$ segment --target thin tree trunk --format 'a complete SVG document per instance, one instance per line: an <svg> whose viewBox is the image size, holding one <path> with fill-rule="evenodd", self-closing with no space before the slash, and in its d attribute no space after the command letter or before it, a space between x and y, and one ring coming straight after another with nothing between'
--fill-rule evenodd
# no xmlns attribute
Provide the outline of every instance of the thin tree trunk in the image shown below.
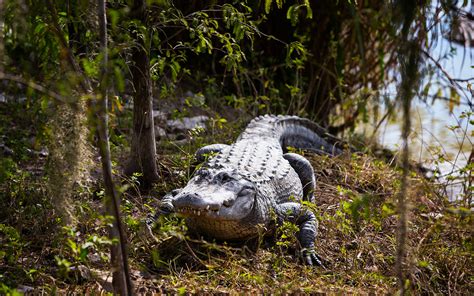
<svg viewBox="0 0 474 296"><path fill-rule="evenodd" d="M101 159L106 195L106 208L107 214L115 217L114 222L109 231L109 235L112 240L118 240L118 244L111 245L111 263L113 270L113 284L115 292L121 295L132 295L132 288L129 269L125 235L120 216L120 200L114 185L112 173L108 128L108 116L107 112L108 98L107 63L108 65L107 37L105 0L98 0L98 7L99 26L100 36L100 42L103 55L103 64L101 82L101 99L97 106L98 116L97 127L99 138L99 148Z"/></svg>
<svg viewBox="0 0 474 296"><path fill-rule="evenodd" d="M3 37L4 31L4 18L3 14L4 8L3 10L4 4L3 0L0 0L0 72L3 73L4 71L3 67L4 67L4 43Z"/></svg>
<svg viewBox="0 0 474 296"><path fill-rule="evenodd" d="M136 172L141 173L144 185L147 187L157 181L158 177L156 161L156 150L154 124L152 113L152 98L151 79L149 65L148 47L143 38L138 34L135 35L135 46L132 52L132 64L131 71L133 78L134 92L133 125L130 161L126 170L126 174L130 175ZM137 20L142 23L146 23L146 2L143 0L134 0L130 15L132 19Z"/></svg>
<svg viewBox="0 0 474 296"><path fill-rule="evenodd" d="M402 141L402 150L401 165L403 170L400 191L398 197L398 210L399 218L397 242L395 271L398 279L400 295L405 295L406 291L405 280L406 282L405 268L406 262L406 248L408 215L407 196L409 185L408 174L409 176L409 137L411 126L410 114L411 102L419 85L420 46L421 42L418 35L410 37L410 27L414 19L413 11L415 11L416 4L408 2L400 1L400 6L403 18L402 23L402 43L398 53L398 57L401 67L401 81L399 89L399 100L402 104L403 114Z"/></svg>
<svg viewBox="0 0 474 296"><path fill-rule="evenodd" d="M410 114L411 97L407 96L402 97L403 105L403 114L404 118L403 122L402 135L403 146L402 153L402 170L403 168L400 191L398 197L398 211L399 215L398 232L397 242L396 265L396 272L399 283L399 290L401 295L405 295L405 281L404 266L406 254L407 221L407 202L406 197L409 185L408 181L409 165L409 151L408 138L410 131L411 122L410 118Z"/></svg>

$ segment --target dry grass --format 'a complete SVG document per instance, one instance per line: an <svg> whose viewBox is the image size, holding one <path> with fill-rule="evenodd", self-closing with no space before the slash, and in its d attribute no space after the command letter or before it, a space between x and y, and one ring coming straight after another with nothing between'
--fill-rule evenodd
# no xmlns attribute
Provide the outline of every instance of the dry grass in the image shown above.
<svg viewBox="0 0 474 296"><path fill-rule="evenodd" d="M136 284L139 291L162 292L281 293L317 292L367 294L392 293L396 291L396 279L393 273L397 222L394 203L399 184L400 173L382 162L363 155L348 155L335 158L315 155L309 155L318 177L315 206L320 222L320 230L316 245L319 253L326 261L327 269L304 266L297 260L296 250L275 245L272 241L251 242L243 246L231 246L220 243L211 243L184 235L182 223L174 221L163 222L166 226L156 231L158 242L142 241L144 252L137 254L135 262L147 271L141 276L136 277ZM462 294L473 289L472 226L472 212L463 212L464 216L449 210L449 205L435 194L438 190L414 173L411 178L411 189L408 199L411 207L407 272L410 288L413 292ZM162 262L150 262L150 253L154 253ZM277 236L277 241L285 241Z"/></svg>
<svg viewBox="0 0 474 296"><path fill-rule="evenodd" d="M203 240L192 233L187 233L183 221L177 217L162 218L154 230L154 238L147 234L142 222L157 204L155 199L128 191L124 205L130 237L130 256L135 286L139 294L166 293L228 293L233 294L252 293L297 293L320 292L332 294L350 293L357 294L393 294L397 288L393 270L394 264L397 217L394 202L399 185L400 173L383 162L364 155L345 155L338 157L331 157L308 154L318 176L315 205L308 205L316 210L320 223L316 245L318 254L325 259L326 269L301 265L297 255L298 251L293 237L283 238L279 235L238 245ZM452 207L444 198L437 196L437 187L415 174L411 174L411 190L407 199L410 203L410 216L407 266L408 284L413 293L465 294L474 290L473 277L473 216L470 210ZM101 294L110 291L110 276L106 259L92 261L89 256L83 261L75 261L70 248L59 243L59 247L49 247L30 251L35 256L37 265L48 265L28 284L26 277L17 279L15 283L31 285L48 292ZM105 235L105 226L98 213L100 201L88 202L79 205L80 227L75 235L66 237L81 244L93 235ZM181 154L162 158L164 182L156 188L158 195L186 179L186 171L182 171L187 158ZM74 266L84 266L93 273L89 276L77 276L77 272L62 274L53 259L51 253L69 259ZM93 253L107 252L107 245L97 245Z"/></svg>

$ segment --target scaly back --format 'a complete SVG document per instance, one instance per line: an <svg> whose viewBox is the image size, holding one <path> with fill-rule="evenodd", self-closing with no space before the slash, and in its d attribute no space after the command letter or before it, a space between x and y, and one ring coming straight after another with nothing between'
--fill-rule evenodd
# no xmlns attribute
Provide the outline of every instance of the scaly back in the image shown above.
<svg viewBox="0 0 474 296"><path fill-rule="evenodd" d="M342 151L337 146L339 140L327 133L326 130L310 120L295 116L271 115L266 115L257 117L251 121L247 127L237 140L237 141L255 138L270 139L277 139L285 152L288 146L296 148L313 150L319 153L324 153L333 155L340 154Z"/></svg>
<svg viewBox="0 0 474 296"><path fill-rule="evenodd" d="M291 170L290 165L282 156L288 146L332 154L339 154L340 150L327 142L322 136L326 134L325 130L309 120L300 118L296 116L282 116L267 115L260 116L251 121L245 130L238 138L236 142L223 150L217 155L209 159L205 166L210 169L219 170L235 170L243 177L254 182L266 182L273 179L278 179L285 178Z"/></svg>

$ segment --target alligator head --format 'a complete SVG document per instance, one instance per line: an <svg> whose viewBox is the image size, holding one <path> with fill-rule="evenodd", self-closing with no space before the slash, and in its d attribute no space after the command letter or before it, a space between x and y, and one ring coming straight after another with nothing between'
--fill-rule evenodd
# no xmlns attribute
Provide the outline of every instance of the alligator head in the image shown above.
<svg viewBox="0 0 474 296"><path fill-rule="evenodd" d="M257 192L253 183L244 179L234 170L224 169L218 170L203 168L198 170L185 187L164 198L162 204L162 211L169 212L175 212L188 217L200 217L200 219L209 219L223 221L240 221L250 214L254 206Z"/></svg>

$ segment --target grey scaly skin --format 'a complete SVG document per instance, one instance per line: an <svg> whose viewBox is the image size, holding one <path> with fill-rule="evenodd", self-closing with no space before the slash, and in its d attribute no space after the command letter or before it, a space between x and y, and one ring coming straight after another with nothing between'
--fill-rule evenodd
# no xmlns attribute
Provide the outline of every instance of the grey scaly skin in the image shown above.
<svg viewBox="0 0 474 296"><path fill-rule="evenodd" d="M313 150L330 154L338 154L342 151L327 142L322 136L331 139L322 128L309 120L293 116L280 116L267 115L254 118L233 145L217 144L206 146L197 151L196 158L204 163L184 188L174 190L163 198L160 209L162 213L179 213L187 218L187 224L190 230L223 240L240 240L258 236L262 228L272 230L284 221L291 221L299 226L298 238L302 248L302 253L305 263L312 265L322 265L314 249L314 242L317 232L318 223L314 213L300 204L302 200L313 201L313 188L316 183L312 166L307 159L297 154L283 152L288 146ZM206 161L205 156L210 154L212 154Z"/></svg>

